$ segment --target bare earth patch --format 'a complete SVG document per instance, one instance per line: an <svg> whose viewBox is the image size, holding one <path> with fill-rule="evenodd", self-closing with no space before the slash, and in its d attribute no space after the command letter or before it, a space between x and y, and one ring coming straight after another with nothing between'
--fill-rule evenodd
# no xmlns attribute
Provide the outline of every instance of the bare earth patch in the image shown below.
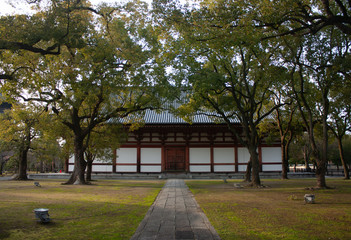
<svg viewBox="0 0 351 240"><path fill-rule="evenodd" d="M229 180L227 184L222 181L200 181L190 180L186 182L194 194L196 199L223 240L230 239L330 239L351 239L351 182L340 179L328 179L327 183L334 188L323 190L307 190L306 187L315 185L315 179L303 180L264 180L263 184L268 187L256 189L245 187L239 188L240 181ZM303 196L308 193L315 194L315 204L305 204Z"/></svg>
<svg viewBox="0 0 351 240"><path fill-rule="evenodd" d="M0 239L102 239L129 239L133 234L162 187L165 181L140 181L118 180L102 180L95 182L91 185L80 186L74 185L60 185L64 181L56 180L39 180L41 187L34 186L34 181L0 181ZM37 208L48 208L52 222L47 224L37 223L33 210Z"/></svg>

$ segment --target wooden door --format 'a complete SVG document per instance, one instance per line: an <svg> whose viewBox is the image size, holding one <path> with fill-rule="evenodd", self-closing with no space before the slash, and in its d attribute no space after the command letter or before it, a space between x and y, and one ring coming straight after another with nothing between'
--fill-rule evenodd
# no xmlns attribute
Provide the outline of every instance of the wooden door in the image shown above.
<svg viewBox="0 0 351 240"><path fill-rule="evenodd" d="M185 171L185 165L186 167L185 160L185 148L174 147L172 148L167 148L166 151L166 171Z"/></svg>

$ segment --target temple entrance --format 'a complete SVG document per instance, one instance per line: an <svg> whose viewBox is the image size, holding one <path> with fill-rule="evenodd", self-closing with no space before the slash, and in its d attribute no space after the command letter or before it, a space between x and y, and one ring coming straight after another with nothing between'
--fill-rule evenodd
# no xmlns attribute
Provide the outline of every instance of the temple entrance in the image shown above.
<svg viewBox="0 0 351 240"><path fill-rule="evenodd" d="M171 148L166 148L166 166L165 170L170 172L175 171L185 171L186 164L185 163L185 148L177 147L173 147Z"/></svg>

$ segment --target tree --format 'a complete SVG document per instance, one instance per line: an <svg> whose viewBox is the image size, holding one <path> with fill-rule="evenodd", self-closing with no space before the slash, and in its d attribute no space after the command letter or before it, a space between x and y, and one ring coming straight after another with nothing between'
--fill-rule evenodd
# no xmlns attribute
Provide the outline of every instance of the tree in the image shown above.
<svg viewBox="0 0 351 240"><path fill-rule="evenodd" d="M0 139L5 142L10 143L15 152L18 159L18 176L15 178L18 180L27 180L27 163L28 151L31 149L33 140L39 135L38 127L40 122L42 111L34 108L28 108L24 106L17 105L13 105L12 110L6 110L4 114L0 116L1 118L0 135Z"/></svg>
<svg viewBox="0 0 351 240"><path fill-rule="evenodd" d="M310 164L311 164L313 159L311 159L311 147L309 143L309 138L307 133L301 133L303 134L296 135L293 140L293 143L290 148L290 154L289 163L295 165L295 168L297 163L303 163L305 166L305 171L310 172L311 172ZM315 165L314 161L313 164Z"/></svg>
<svg viewBox="0 0 351 240"><path fill-rule="evenodd" d="M11 51L12 54L20 54L25 51L42 55L57 55L61 54L61 46L69 46L72 48L80 48L84 46L84 41L81 41L86 30L80 23L84 12L88 12L93 13L99 16L103 16L103 13L99 12L91 7L89 1L83 0L72 1L70 0L50 0L47 6L40 6L41 1L31 1L27 3L40 10L36 13L32 15L23 15L1 16L0 19L0 62L4 59L1 53L5 51ZM16 81L16 74L22 67L12 69L0 69L0 79Z"/></svg>
<svg viewBox="0 0 351 240"><path fill-rule="evenodd" d="M10 159L13 154L13 150L12 152L11 149L8 143L3 141L0 141L0 175L4 174L3 173L4 167L5 165Z"/></svg>
<svg viewBox="0 0 351 240"><path fill-rule="evenodd" d="M338 62L348 56L348 41L346 37L336 29L331 28L312 36L305 36L302 38L285 41L287 45L286 49L290 49L283 57L285 61L290 63L286 65L291 71L291 83L298 106L301 118L309 135L309 143L311 144L312 154L316 162L317 167L316 171L317 179L317 186L321 188L327 187L325 180L325 176L327 160L328 144L328 128L327 121L329 116L330 106L330 91L340 79L340 74L336 67ZM320 123L323 130L323 144L322 151L318 149L314 132L316 123Z"/></svg>
<svg viewBox="0 0 351 240"><path fill-rule="evenodd" d="M259 28L270 28L272 31L267 36L268 38L280 36L295 35L304 35L315 34L330 27L335 27L345 34L351 36L351 5L350 1L336 0L319 0L315 1L311 0L299 0L263 1L252 0L254 1L249 1L252 8L256 27Z"/></svg>
<svg viewBox="0 0 351 240"><path fill-rule="evenodd" d="M216 121L225 123L235 136L239 143L247 148L251 156L252 172L251 185L260 187L261 183L259 176L260 168L257 149L260 142L258 128L259 124L284 103L273 106L269 104L273 91L274 82L281 78L283 69L271 66L272 56L267 50L275 47L273 43L259 43L260 32L252 34L252 27L241 28L240 33L233 28L220 27L234 21L239 21L240 15L238 15L240 5L231 5L222 1L214 2L210 4L203 3L198 9L180 8L175 4L169 2L165 4L160 1L154 3L156 17L164 29L163 35L165 43L164 53L174 71L173 78L176 86L186 87L189 100L179 109L179 113L191 121L191 116L195 114L203 114L213 117ZM239 131L232 123L239 123L241 127Z"/></svg>
<svg viewBox="0 0 351 240"><path fill-rule="evenodd" d="M92 167L94 160L98 159L101 161L110 161L113 157L114 152L113 150L118 148L121 143L125 142L127 135L126 131L119 125L111 123L106 123L106 124L99 126L90 133L86 139L87 143L86 142L87 147L85 153L85 158L87 162L86 181L91 181Z"/></svg>
<svg viewBox="0 0 351 240"><path fill-rule="evenodd" d="M51 117L44 120L51 120L48 122L44 122L42 119L40 126L40 136L33 141L32 146L32 161L30 161L30 166L38 171L43 172L50 171L54 172L55 171L63 166L63 150L59 143L59 138L49 133L47 129L49 127L53 128L54 126L53 121L54 117L50 116Z"/></svg>
<svg viewBox="0 0 351 240"><path fill-rule="evenodd" d="M296 125L296 119L294 122L294 118L296 118L296 106L289 106L284 109L282 108L277 108L273 114L275 119L275 121L279 130L281 147L282 161L282 179L288 179L289 163L289 147L292 141L294 136L297 132ZM275 103L280 103L279 97L277 98L278 102Z"/></svg>
<svg viewBox="0 0 351 240"><path fill-rule="evenodd" d="M325 166L327 162L328 140L328 130L327 123L330 102L329 95L334 83L340 80L340 74L350 77L348 60L349 56L349 51L348 40L351 33L350 16L350 3L345 1L330 1L332 0L310 1L305 1L249 1L250 6L255 6L250 13L251 18L247 18L248 22L254 24L255 28L260 29L264 29L266 35L261 39L277 39L277 41L286 42L290 36L294 38L296 42L301 40L307 44L298 51L294 51L299 55L299 63L294 65L300 78L298 90L295 88L295 93L306 128L309 134L313 155L317 163L317 183L318 187L326 187L324 176ZM313 113L315 108L313 102L308 103L307 96L304 90L311 78L319 94L314 95L318 99L317 110L319 110L319 117ZM318 151L314 138L313 128L316 122L321 121L323 129L323 147L321 151ZM344 66L342 71L338 65Z"/></svg>
<svg viewBox="0 0 351 240"><path fill-rule="evenodd" d="M150 72L158 69L152 63L152 57L155 49L152 44L156 42L143 19L138 22L134 19L146 12L146 5L130 3L124 7L114 9L111 19L96 19L87 13L78 12L80 21L76 27L85 30L83 37L78 36L75 40L84 42L83 47L77 48L67 44L61 47L61 54L57 56L47 55L31 57L33 53L23 52L23 58L32 68L23 69L21 80L14 82L7 82L4 86L8 94L20 98L25 101L33 102L53 112L58 120L67 127L73 136L75 163L73 172L66 184L86 184L84 176L87 163L84 158L84 153L88 147L86 139L97 127L112 119L116 119L116 125L122 119L152 106L155 102L155 88L150 87L154 80L149 78ZM26 95L23 94L23 89L27 90ZM131 117L130 121L137 119ZM137 11L133 15L131 11Z"/></svg>
<svg viewBox="0 0 351 240"><path fill-rule="evenodd" d="M291 143L295 136L302 133L302 123L298 121L297 105L296 105L292 89L287 83L287 79L289 79L288 73L287 71L283 72L280 73L286 75L280 79L283 80L275 82L272 98L272 104L278 106L284 104L284 106L276 108L272 114L275 124L270 124L266 127L265 124L261 125L259 128L268 128L262 131L266 132L270 135L274 134L278 128L278 132L280 139L281 148L282 170L282 179L288 179L289 163L289 147Z"/></svg>
<svg viewBox="0 0 351 240"><path fill-rule="evenodd" d="M344 170L345 179L350 179L349 170L345 157L343 143L343 138L345 137L346 133L351 131L351 100L350 102L351 97L349 91L351 82L347 81L342 81L332 92L332 96L330 120L328 121L329 127L336 139L338 144L339 152L340 159Z"/></svg>

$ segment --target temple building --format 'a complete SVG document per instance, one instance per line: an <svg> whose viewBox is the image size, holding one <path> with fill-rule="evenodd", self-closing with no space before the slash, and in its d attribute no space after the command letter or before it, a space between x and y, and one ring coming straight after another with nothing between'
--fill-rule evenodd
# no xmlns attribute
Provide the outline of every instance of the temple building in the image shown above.
<svg viewBox="0 0 351 240"><path fill-rule="evenodd" d="M114 150L113 158L110 162L95 160L93 166L93 172L98 173L158 173L173 172L196 173L230 173L245 172L247 164L250 158L248 150L239 144L235 137L229 130L226 124L220 124L213 121L210 117L203 115L198 115L193 118L192 124L187 123L181 118L175 116L168 111L158 112L151 110L146 110L144 118L144 126L135 131L129 133L126 142L121 145L119 149ZM278 142L267 144L262 142L258 148L261 171L266 172L281 172L282 168L281 153L280 143ZM68 168L69 172L73 172L74 162L72 157L68 163ZM232 125L240 129L241 127L238 122L233 121Z"/></svg>

